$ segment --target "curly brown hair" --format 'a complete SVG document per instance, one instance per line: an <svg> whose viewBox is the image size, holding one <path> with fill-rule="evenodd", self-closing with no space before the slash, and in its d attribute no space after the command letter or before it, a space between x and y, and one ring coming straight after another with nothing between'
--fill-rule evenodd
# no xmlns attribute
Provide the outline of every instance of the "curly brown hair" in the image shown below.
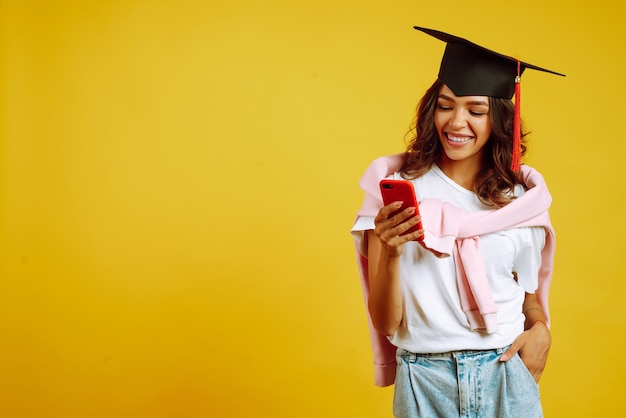
<svg viewBox="0 0 626 418"><path fill-rule="evenodd" d="M476 180L476 193L481 202L489 206L501 207L507 205L515 198L512 192L515 185L520 183L519 174L511 170L513 139L513 127L514 107L511 100L489 97L489 116L491 124L491 135L483 151L485 156L483 165ZM439 93L444 83L438 78L427 91L418 104L416 116L409 133L411 138L407 145L405 161L400 171L402 176L407 179L414 179L423 175L439 160L443 151L434 122L434 116L437 105ZM521 145L521 156L526 153L526 133L522 126Z"/></svg>

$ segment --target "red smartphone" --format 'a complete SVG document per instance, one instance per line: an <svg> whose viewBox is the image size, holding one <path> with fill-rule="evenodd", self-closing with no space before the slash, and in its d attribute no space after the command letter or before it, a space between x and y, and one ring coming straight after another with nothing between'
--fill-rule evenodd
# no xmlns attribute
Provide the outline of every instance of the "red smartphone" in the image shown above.
<svg viewBox="0 0 626 418"><path fill-rule="evenodd" d="M419 215L419 207L413 185L410 181L406 180L384 179L380 181L380 188L383 201L385 206L397 201L403 201L401 208L391 214L393 215L409 207L416 207L415 215ZM407 231L402 234L403 235L423 229L421 221L412 227ZM424 240L422 236L415 240L420 241Z"/></svg>

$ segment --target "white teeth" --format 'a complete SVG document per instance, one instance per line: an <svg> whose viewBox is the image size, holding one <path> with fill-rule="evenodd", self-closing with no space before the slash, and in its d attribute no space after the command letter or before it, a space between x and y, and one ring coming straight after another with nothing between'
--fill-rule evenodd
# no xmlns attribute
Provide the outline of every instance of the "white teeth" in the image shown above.
<svg viewBox="0 0 626 418"><path fill-rule="evenodd" d="M452 141L453 142L466 142L470 140L472 138L470 137L458 137L447 134L448 139Z"/></svg>

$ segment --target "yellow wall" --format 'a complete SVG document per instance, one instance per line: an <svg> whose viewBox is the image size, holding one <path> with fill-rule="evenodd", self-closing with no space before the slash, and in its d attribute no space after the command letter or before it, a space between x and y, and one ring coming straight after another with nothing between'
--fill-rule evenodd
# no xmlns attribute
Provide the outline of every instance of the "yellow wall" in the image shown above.
<svg viewBox="0 0 626 418"><path fill-rule="evenodd" d="M554 344L541 387L547 417L613 416L620 410L626 370L621 336L626 332L623 193L625 65L624 7L615 2L527 1L382 1L122 0L4 0L0 10L0 418L251 417L390 417L392 390L372 386L371 354L349 228L362 197L356 183L371 158L403 150L403 138L418 99L434 78L444 45L412 30L414 24L449 31L536 64L567 73L566 79L530 72L524 76L522 109L533 134L528 162L545 173L555 199L552 214L559 236L555 278L551 296Z"/></svg>

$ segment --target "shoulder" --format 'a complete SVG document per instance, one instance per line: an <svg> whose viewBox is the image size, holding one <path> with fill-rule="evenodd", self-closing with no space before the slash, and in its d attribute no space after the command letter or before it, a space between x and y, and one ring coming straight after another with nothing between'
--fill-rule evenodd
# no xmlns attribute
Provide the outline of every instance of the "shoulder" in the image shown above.
<svg viewBox="0 0 626 418"><path fill-rule="evenodd" d="M366 189L372 185L377 185L380 180L387 177L400 170L404 162L405 154L404 153L387 156L377 157L375 160L371 162L365 171L359 182L361 186L361 188Z"/></svg>
<svg viewBox="0 0 626 418"><path fill-rule="evenodd" d="M395 172L400 170L405 161L406 153L400 153L386 156L381 156L377 158L371 162L366 170L366 175L368 172L385 173L384 177Z"/></svg>
<svg viewBox="0 0 626 418"><path fill-rule="evenodd" d="M534 226L532 227L525 227L506 230L501 232L502 235L508 236L515 246L518 251L527 248L533 248L540 251L544 247L546 239L546 231L544 227L538 226Z"/></svg>
<svg viewBox="0 0 626 418"><path fill-rule="evenodd" d="M540 187L547 188L545 180L542 174L536 169L532 167L527 165L523 165L520 170L520 180L526 189L539 186Z"/></svg>

